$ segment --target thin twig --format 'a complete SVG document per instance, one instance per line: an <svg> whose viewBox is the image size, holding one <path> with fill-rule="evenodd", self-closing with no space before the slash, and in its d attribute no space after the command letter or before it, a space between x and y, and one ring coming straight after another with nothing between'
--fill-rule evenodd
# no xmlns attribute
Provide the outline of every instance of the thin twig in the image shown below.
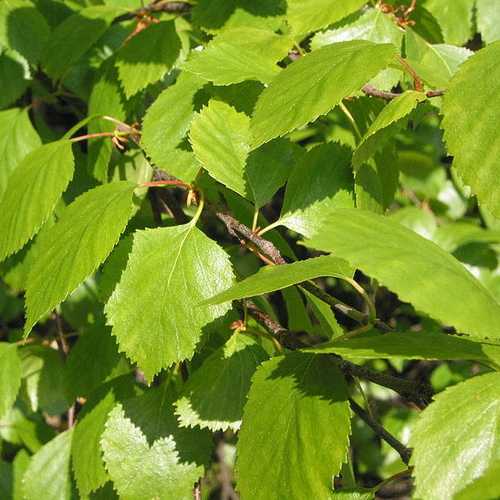
<svg viewBox="0 0 500 500"><path fill-rule="evenodd" d="M385 91L376 88L371 85L364 85L361 90L368 96L377 97L389 101L399 97L403 94ZM444 95L445 90L432 90L425 93L427 98L439 97Z"/></svg>
<svg viewBox="0 0 500 500"><path fill-rule="evenodd" d="M422 384L399 377L388 375L370 370L366 367L357 365L348 361L339 359L339 363L340 367L344 373L361 378L391 389L395 391L405 399L414 403L420 408L427 406L431 401L433 392L431 387L426 384Z"/></svg>
<svg viewBox="0 0 500 500"><path fill-rule="evenodd" d="M117 23L137 18L156 13L162 13L160 12L175 14L184 14L190 11L192 6L189 3L180 1L167 1L153 2L146 6L121 15L117 17L113 20L113 23Z"/></svg>
<svg viewBox="0 0 500 500"><path fill-rule="evenodd" d="M225 224L229 234L237 238L241 244L246 244L248 240L254 247L246 245L266 263L280 265L287 263L280 252L272 242L261 237L262 232L258 234L245 225L241 223L229 214L217 211L216 215ZM360 311L329 294L311 281L307 281L297 284L326 303L339 312L346 315L355 321L362 323L367 323L370 319L370 314L366 314ZM384 325L383 330L390 331L389 327L379 320L374 320L377 325ZM270 258L270 263L266 257ZM254 252L257 248L258 252ZM244 238L242 241L241 236Z"/></svg>
<svg viewBox="0 0 500 500"><path fill-rule="evenodd" d="M58 346L58 350L64 363L66 362L69 354L69 346L66 340L66 336L64 334L62 322L61 318L57 311L54 312L54 317L57 331L56 342ZM72 428L74 424L75 418L75 404L73 403L70 407L67 412L67 420L68 428Z"/></svg>
<svg viewBox="0 0 500 500"><path fill-rule="evenodd" d="M355 414L360 418L382 439L394 449L395 449L400 456L403 462L408 465L411 455L411 450L405 446L379 423L374 419L360 406L353 400L349 399L351 407Z"/></svg>

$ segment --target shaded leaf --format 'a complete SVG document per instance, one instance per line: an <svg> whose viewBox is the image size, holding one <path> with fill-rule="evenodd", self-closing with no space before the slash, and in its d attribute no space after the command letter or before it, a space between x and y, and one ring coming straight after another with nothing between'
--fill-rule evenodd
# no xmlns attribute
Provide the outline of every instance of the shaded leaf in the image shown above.
<svg viewBox="0 0 500 500"><path fill-rule="evenodd" d="M23 347L20 353L22 364L23 390L21 394L25 393L32 411L43 411L50 415L59 415L66 411L71 405L71 400L69 397L66 376L66 371L59 352L49 347L37 345Z"/></svg>
<svg viewBox="0 0 500 500"><path fill-rule="evenodd" d="M297 162L302 155L302 149L289 141L282 139L277 139L263 145L249 154L245 170L248 187L247 188L256 208L260 208L269 202L278 189L283 186L293 170Z"/></svg>
<svg viewBox="0 0 500 500"><path fill-rule="evenodd" d="M418 104L426 99L425 94L414 91L406 91L386 105L378 115L362 138L354 153L352 161L355 168L358 168L378 150L384 146L386 141L392 137L398 129L402 120L408 116L416 107Z"/></svg>
<svg viewBox="0 0 500 500"><path fill-rule="evenodd" d="M9 0L0 3L0 44L13 50L19 53L32 64L37 64L42 54L50 34L50 29L43 15L35 8L31 2L24 0Z"/></svg>
<svg viewBox="0 0 500 500"><path fill-rule="evenodd" d="M68 388L75 400L78 397L85 397L108 377L119 362L120 358L114 337L112 337L110 329L98 324L90 327L79 336L78 340L71 350L67 360L66 371L66 375L68 382Z"/></svg>
<svg viewBox="0 0 500 500"><path fill-rule="evenodd" d="M350 415L346 385L342 375L331 359L326 356L294 353L276 357L264 363L257 371L254 377L245 409L237 449L238 488L242 496L253 499L284 498L327 498L331 490L333 477L339 472L347 451L350 429ZM297 475L299 468L303 473Z"/></svg>
<svg viewBox="0 0 500 500"><path fill-rule="evenodd" d="M183 65L183 69L217 85L227 85L255 79L268 84L281 70L276 64L287 55L289 48L293 45L293 41L288 36L280 36L268 30L247 27L226 30L210 42L202 52L196 53Z"/></svg>
<svg viewBox="0 0 500 500"><path fill-rule="evenodd" d="M354 207L354 195L353 176L351 166L351 151L347 148L334 143L320 145L307 152L299 161L288 181L279 222L289 228L303 235L311 235L322 220L326 211L336 207Z"/></svg>
<svg viewBox="0 0 500 500"><path fill-rule="evenodd" d="M156 82L173 66L179 54L181 47L181 43L176 31L174 21L165 21L153 24L144 29L130 39L118 53L116 64L121 84L128 99L148 85Z"/></svg>
<svg viewBox="0 0 500 500"><path fill-rule="evenodd" d="M180 397L175 404L176 412L181 426L207 428L212 431L232 429L236 431L240 426L247 394L250 387L251 378L259 364L267 358L266 352L254 339L241 333L235 333L224 346L218 349L206 359L200 367L196 369L184 387Z"/></svg>
<svg viewBox="0 0 500 500"><path fill-rule="evenodd" d="M120 7L98 5L82 9L68 17L52 32L43 55L42 62L46 71L52 78L57 79L61 78L69 68L82 57L85 53L106 31L114 18L124 11Z"/></svg>
<svg viewBox="0 0 500 500"><path fill-rule="evenodd" d="M59 304L103 262L109 254L125 228L132 213L132 196L136 185L126 181L119 181L92 189L79 197L64 211L59 221L43 235L37 242L38 257L29 273L26 292L26 304L27 318L25 326L25 335L29 334L33 326L41 317Z"/></svg>
<svg viewBox="0 0 500 500"><path fill-rule="evenodd" d="M118 120L125 120L126 116L116 70L113 58L104 62L100 69L98 78L93 87L89 98L88 109L88 115L106 115L114 118ZM87 164L89 172L98 180L102 182L106 182L108 178L108 166L111 156L113 148L113 144L109 138L89 139L88 145ZM116 124L106 120L100 119L95 119L90 122L88 126L88 134L106 132L111 132L116 129Z"/></svg>
<svg viewBox="0 0 500 500"><path fill-rule="evenodd" d="M0 96L0 109L12 105L15 101L21 97L26 90L29 84L29 78L27 64L26 60L21 56L15 52L8 49L0 53L0 86L2 89Z"/></svg>

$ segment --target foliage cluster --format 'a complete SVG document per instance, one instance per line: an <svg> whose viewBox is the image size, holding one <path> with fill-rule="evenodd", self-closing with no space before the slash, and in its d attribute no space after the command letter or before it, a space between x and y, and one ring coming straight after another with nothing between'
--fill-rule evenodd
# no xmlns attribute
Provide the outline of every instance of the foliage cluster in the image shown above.
<svg viewBox="0 0 500 500"><path fill-rule="evenodd" d="M395 498L492 500L500 497L500 134L500 0L239 0L155 1L145 6L140 0L1 0L0 15L0 498L36 500L99 499L352 499Z"/></svg>

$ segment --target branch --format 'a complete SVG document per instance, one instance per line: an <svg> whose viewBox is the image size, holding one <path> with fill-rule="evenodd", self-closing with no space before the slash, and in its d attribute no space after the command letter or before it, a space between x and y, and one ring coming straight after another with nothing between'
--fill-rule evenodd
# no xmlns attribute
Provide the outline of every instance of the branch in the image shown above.
<svg viewBox="0 0 500 500"><path fill-rule="evenodd" d="M259 257L267 263L279 265L287 263L280 252L272 242L263 238L246 226L227 213L217 212L216 215L225 224L229 234L235 237L244 245L248 240L257 250ZM349 305L329 294L309 280L298 284L300 286L323 301L329 304L332 308L358 322L365 323L369 321L369 315L361 312ZM377 319L373 323L384 331L390 331L391 329L381 321ZM255 249L250 246L251 251ZM241 236L244 238L242 241Z"/></svg>
<svg viewBox="0 0 500 500"><path fill-rule="evenodd" d="M229 234L241 241L240 235L253 244L263 253L271 259L274 264L285 264L286 260L281 255L281 254L274 244L268 240L262 238L245 225L241 223L229 214L217 211L216 216L225 224Z"/></svg>
<svg viewBox="0 0 500 500"><path fill-rule="evenodd" d="M349 400L351 407L355 414L365 422L377 435L398 452L403 462L408 466L411 454L411 450L405 446L362 408L354 400L350 399Z"/></svg>
<svg viewBox="0 0 500 500"><path fill-rule="evenodd" d="M432 388L426 384L422 384L399 377L384 374L370 370L362 366L357 365L348 361L339 359L339 363L340 367L344 373L361 378L391 389L398 393L405 399L414 403L420 408L427 406L431 401L433 393Z"/></svg>
<svg viewBox="0 0 500 500"><path fill-rule="evenodd" d="M374 87L370 85L365 85L361 90L367 95L369 96L381 98L385 100L391 100L396 98L402 95L401 93L395 93L381 90ZM444 95L445 90L433 90L431 91L427 91L425 94L427 98L439 97Z"/></svg>
<svg viewBox="0 0 500 500"><path fill-rule="evenodd" d="M155 13L165 12L166 13L183 14L189 12L192 6L189 3L181 1L154 1L146 6L130 12L120 15L113 20L113 23L117 23L148 15Z"/></svg>

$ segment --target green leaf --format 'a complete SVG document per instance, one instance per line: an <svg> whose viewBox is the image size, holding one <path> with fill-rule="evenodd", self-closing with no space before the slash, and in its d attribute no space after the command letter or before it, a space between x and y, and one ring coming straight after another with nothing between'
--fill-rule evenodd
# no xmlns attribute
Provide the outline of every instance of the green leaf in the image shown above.
<svg viewBox="0 0 500 500"><path fill-rule="evenodd" d="M344 42L352 40L365 40L377 43L391 43L400 51L402 43L404 32L395 22L392 14L384 14L380 8L374 8L367 11L353 23L323 32L317 33L313 38L311 42L311 49L315 50L324 46L340 42ZM389 68L383 70L376 76L369 83L378 88L385 90L390 90L399 82L401 75L401 71L393 68Z"/></svg>
<svg viewBox="0 0 500 500"><path fill-rule="evenodd" d="M26 292L26 304L27 318L25 326L25 335L28 335L35 323L43 316L59 304L103 262L111 251L125 228L132 213L132 196L136 185L125 181L119 181L92 189L79 197L64 211L59 221L43 235L37 242L38 257L29 273Z"/></svg>
<svg viewBox="0 0 500 500"><path fill-rule="evenodd" d="M347 489L335 490L328 499L333 500L371 500L375 499L375 494L372 490L368 489L361 489Z"/></svg>
<svg viewBox="0 0 500 500"><path fill-rule="evenodd" d="M493 298L489 291L457 260L432 242L421 237L412 231L385 217L357 209L333 209L328 214L327 221L322 224L316 234L305 244L319 250L333 252L395 292L400 296L401 300L410 302L419 310L444 323L455 327L464 333L479 337L500 338L500 333L497 322L500 312L500 306Z"/></svg>
<svg viewBox="0 0 500 500"><path fill-rule="evenodd" d="M105 484L110 479L104 467L100 442L109 413L115 406L117 402L134 396L133 383L131 377L125 376L114 380L110 383L106 384L90 395L78 417L78 421L74 429L71 452L73 470L77 486L81 496L85 497Z"/></svg>
<svg viewBox="0 0 500 500"><path fill-rule="evenodd" d="M280 216L279 223L303 235L311 235L323 219L323 214L329 209L339 207L354 207L354 192L353 177L351 165L351 151L346 147L333 143L320 145L310 150L300 159L298 164L292 173L287 184L284 200Z"/></svg>
<svg viewBox="0 0 500 500"><path fill-rule="evenodd" d="M253 138L253 148L305 125L331 110L344 98L354 93L381 70L388 66L397 53L395 47L390 44L375 44L365 41L356 40L331 45L310 53L291 64L276 77L260 96L251 123L251 130Z"/></svg>
<svg viewBox="0 0 500 500"><path fill-rule="evenodd" d="M323 276L329 276L343 278L350 278L352 271L346 261L332 256L322 256L288 264L265 266L260 268L258 272L239 282L228 289L204 302L204 304L214 305L273 292L309 280Z"/></svg>
<svg viewBox="0 0 500 500"><path fill-rule="evenodd" d="M99 115L106 115L114 118L118 120L125 120L126 116L123 103L121 90L119 86L116 69L114 65L114 59L109 59L103 63L100 69L98 78L89 97L88 110L88 116ZM109 138L89 139L88 145L87 166L89 172L98 180L102 182L106 182L108 178L108 166L111 156L113 148L113 144ZM100 119L95 119L90 122L88 126L88 134L106 132L111 132L116 129L116 124L106 120Z"/></svg>
<svg viewBox="0 0 500 500"><path fill-rule="evenodd" d="M34 129L29 118L28 109L13 108L0 112L0 156L1 160L0 169L0 200L5 190L8 182L8 178L25 156L33 150L39 147L41 142L38 135Z"/></svg>
<svg viewBox="0 0 500 500"><path fill-rule="evenodd" d="M477 25L482 38L487 43L491 43L500 39L500 11L498 8L498 2L495 0L477 0L476 4L477 14Z"/></svg>
<svg viewBox="0 0 500 500"><path fill-rule="evenodd" d="M214 100L210 100L209 104L196 115L191 126L190 135L190 140L195 156L212 177L244 197L247 192L247 181L245 173L245 167L250 148L249 143L250 138L249 133L250 119L243 113L239 113L226 103Z"/></svg>
<svg viewBox="0 0 500 500"><path fill-rule="evenodd" d="M74 397L71 399L76 399L76 397L85 397L108 377L119 362L120 358L115 340L112 336L109 328L97 324L90 327L79 336L78 340L70 351L67 361L66 375L68 382L68 388Z"/></svg>
<svg viewBox="0 0 500 500"><path fill-rule="evenodd" d="M500 107L496 99L500 88L500 69L496 62L500 57L500 42L495 42L478 52L464 64L452 80L443 101L443 110L444 118L442 124L445 132L444 136L450 155L454 156L453 165L464 182L470 186L482 204L496 217L500 217L500 189L497 182L498 172L498 164L497 159L500 154L500 140L498 136L496 124L500 118Z"/></svg>
<svg viewBox="0 0 500 500"><path fill-rule="evenodd" d="M182 168L175 167L176 162L172 160L172 154L185 135L189 128L195 112L194 97L206 82L191 73L182 72L175 84L164 90L150 107L144 117L143 124L141 143L145 150L157 167L162 168L186 182L192 182L197 172L189 169L184 173ZM180 154L188 155L187 151L179 151Z"/></svg>
<svg viewBox="0 0 500 500"><path fill-rule="evenodd" d="M1 341L0 346L0 418L4 416L13 405L16 399L21 383L21 362L17 352L17 346L14 344L9 344Z"/></svg>
<svg viewBox="0 0 500 500"><path fill-rule="evenodd" d="M299 35L305 34L323 28L340 20L361 8L366 2L366 0L344 0L340 2L336 0L288 0L287 20L293 31Z"/></svg>
<svg viewBox="0 0 500 500"><path fill-rule="evenodd" d="M16 52L7 49L0 53L0 86L2 89L0 96L0 109L13 104L17 100L21 97L26 90L30 82L28 72L27 61Z"/></svg>
<svg viewBox="0 0 500 500"><path fill-rule="evenodd" d="M286 36L280 36L268 30L247 27L226 30L210 42L202 52L196 53L183 65L183 69L217 85L227 85L242 82L246 80L257 80L268 84L280 71L277 62L284 58L293 44L292 39Z"/></svg>
<svg viewBox="0 0 500 500"><path fill-rule="evenodd" d="M494 461L499 459L500 435L498 431L500 419L500 400L498 396L500 373L491 373L473 378L448 389L436 396L434 402L422 412L412 433L410 444L414 449L411 462L414 466L413 472L416 483L415 496L419 498L445 500L454 498L454 494L482 475Z"/></svg>
<svg viewBox="0 0 500 500"><path fill-rule="evenodd" d="M181 43L176 31L174 21L163 21L149 26L131 38L119 52L117 56L117 66L120 80L126 96L129 98L149 85L159 80L174 64L179 54L181 47Z"/></svg>
<svg viewBox="0 0 500 500"><path fill-rule="evenodd" d="M135 232L133 247L127 266L105 309L109 324L113 326L112 332L117 338L119 348L144 371L147 380L151 381L155 374L174 363L191 357L201 335L201 329L210 322L226 313L230 304L213 307L195 307L194 305L230 286L234 278L228 256L224 251L191 223L180 226Z"/></svg>
<svg viewBox="0 0 500 500"><path fill-rule="evenodd" d="M54 79L61 78L71 66L81 58L97 41L106 31L115 17L124 12L123 8L100 5L87 7L68 17L52 32L42 58L42 62L47 73Z"/></svg>
<svg viewBox="0 0 500 500"><path fill-rule="evenodd" d="M278 189L283 186L293 170L297 162L303 153L301 148L287 140L283 139L277 139L263 145L249 154L245 170L247 183L247 190L257 210L269 202Z"/></svg>
<svg viewBox="0 0 500 500"><path fill-rule="evenodd" d="M193 488L195 483L204 473L203 466L185 457L185 449L178 447L176 440L176 434L172 435L172 428L168 434L163 432L161 437L157 438L150 444L145 434L127 415L122 405L118 404L110 413L101 441L106 467L121 498L136 500L147 498L154 498L188 500L193 499Z"/></svg>
<svg viewBox="0 0 500 500"><path fill-rule="evenodd" d="M330 342L310 349L314 353L334 353L347 358L366 359L406 359L471 360L483 361L492 364L500 365L500 345L484 342L472 341L466 338L440 333L422 331L420 332L407 332L403 333L393 332L381 335L367 336Z"/></svg>
<svg viewBox="0 0 500 500"><path fill-rule="evenodd" d="M17 52L27 59L33 65L37 64L48 40L50 32L49 27L45 19L39 11L35 8L31 2L23 0L10 0L0 3L0 44Z"/></svg>
<svg viewBox="0 0 500 500"><path fill-rule="evenodd" d="M23 477L26 470L30 462L31 458L27 451L22 449L16 453L16 455L12 463L13 467L13 491L12 500L23 500Z"/></svg>
<svg viewBox="0 0 500 500"><path fill-rule="evenodd" d="M59 415L66 411L71 406L71 400L68 395L65 366L62 360L59 352L52 348L40 345L32 345L21 348L20 355L22 359L22 366L23 388L21 394L25 394L32 411L43 411L52 416Z"/></svg>
<svg viewBox="0 0 500 500"><path fill-rule="evenodd" d="M437 20L441 27L445 42L456 45L464 45L472 36L472 23L474 0L455 0L451 1L443 0L427 0L425 6Z"/></svg>
<svg viewBox="0 0 500 500"><path fill-rule="evenodd" d="M238 27L256 27L269 29L275 31L281 27L283 15L286 11L286 3L282 0L198 0L193 8L192 15L194 24L202 27L208 32L215 32L221 29L228 29Z"/></svg>
<svg viewBox="0 0 500 500"><path fill-rule="evenodd" d="M254 377L245 409L237 449L238 488L242 497L256 500L274 498L327 498L331 490L333 477L339 472L347 451L350 429L350 412L347 400L347 389L342 375L329 356L310 355L296 352L268 360L258 369Z"/></svg>
<svg viewBox="0 0 500 500"><path fill-rule="evenodd" d="M211 431L231 429L237 431L240 426L247 394L249 390L252 376L260 363L266 359L267 355L263 348L252 338L242 333L235 333L224 346L218 349L206 359L203 363L190 377L175 405L180 425L187 427L197 426L210 429Z"/></svg>
<svg viewBox="0 0 500 500"><path fill-rule="evenodd" d="M119 281L122 273L126 267L132 247L133 239L133 235L129 234L121 239L102 267L101 272L98 278L98 295L101 302L106 303L112 294L114 289Z"/></svg>
<svg viewBox="0 0 500 500"><path fill-rule="evenodd" d="M29 153L18 165L10 176L5 194L0 202L0 226L2 234L0 241L0 261L23 247L28 240L34 236L53 211L62 193L66 188L73 174L74 164L70 141L58 141L41 146Z"/></svg>
<svg viewBox="0 0 500 500"><path fill-rule="evenodd" d="M316 34L311 41L311 49L315 50L331 44L353 40L367 40L376 43L392 43L396 48L400 49L404 33L396 24L391 16L383 13L378 7L367 11L353 23L334 29L330 29Z"/></svg>
<svg viewBox="0 0 500 500"><path fill-rule="evenodd" d="M416 107L421 102L427 98L424 93L413 91L407 91L386 105L378 115L362 138L354 153L352 162L355 168L358 168L378 150L384 146L386 141L392 137L398 129L402 120L408 116Z"/></svg>
<svg viewBox="0 0 500 500"><path fill-rule="evenodd" d="M406 53L408 62L423 80L429 85L433 87L447 87L451 79L458 69L458 67L474 53L468 49L444 44L431 45L412 30L408 29L405 36Z"/></svg>
<svg viewBox="0 0 500 500"><path fill-rule="evenodd" d="M500 497L500 484L498 480L500 472L500 460L496 460L478 479L476 479L458 494L454 496L454 500L469 500L472 498L478 498L486 500L494 500Z"/></svg>
<svg viewBox="0 0 500 500"><path fill-rule="evenodd" d="M72 430L68 430L60 434L45 445L33 456L29 465L24 475L24 500L39 500L42 491L44 500L68 500L72 499L71 490L70 463L70 457L72 434Z"/></svg>

